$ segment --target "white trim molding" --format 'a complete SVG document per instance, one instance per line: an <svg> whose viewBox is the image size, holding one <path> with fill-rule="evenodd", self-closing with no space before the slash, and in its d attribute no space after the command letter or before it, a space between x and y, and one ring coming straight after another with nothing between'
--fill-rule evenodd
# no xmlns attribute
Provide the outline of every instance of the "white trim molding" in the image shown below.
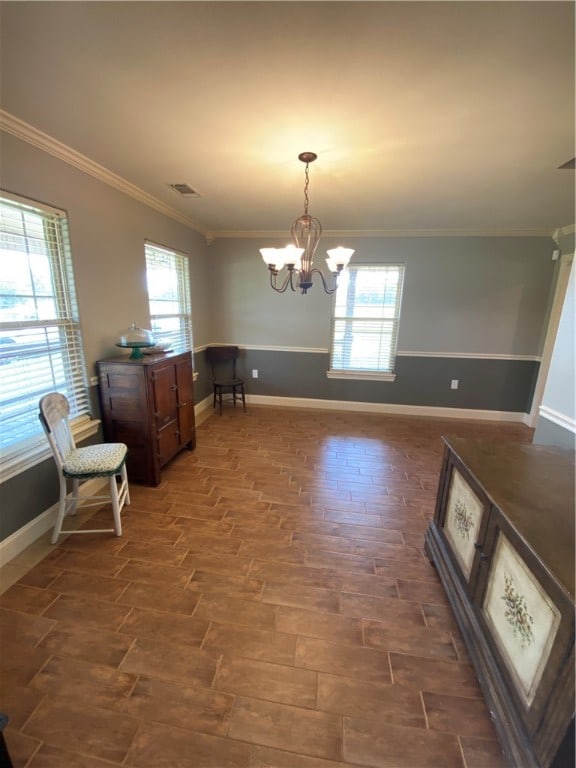
<svg viewBox="0 0 576 768"><path fill-rule="evenodd" d="M202 422L206 420L210 414L209 411L213 404L213 396L209 395L201 401L194 406L195 420L196 426L199 426Z"/></svg>
<svg viewBox="0 0 576 768"><path fill-rule="evenodd" d="M248 404L286 407L359 412L365 412L379 414L402 415L449 419L461 419L525 423L526 414L518 412L510 412L442 407L376 403L349 401L340 401L305 398L295 398L274 396L252 395L247 394L246 399Z"/></svg>
<svg viewBox="0 0 576 768"><path fill-rule="evenodd" d="M53 528L59 504L57 502L53 505L0 542L0 565L4 565L22 552L45 533ZM98 478L84 482L81 487L83 496L95 496L107 483L107 478ZM78 526L87 518L82 515L82 504L79 502L77 519ZM67 525L73 527L74 517L66 516Z"/></svg>
<svg viewBox="0 0 576 768"><path fill-rule="evenodd" d="M414 229L378 230L323 230L323 237L344 238L400 238L425 237L552 237L552 229L477 230L441 229ZM222 230L208 232L209 242L219 239L255 239L259 240L276 239L286 240L286 231L246 230Z"/></svg>
<svg viewBox="0 0 576 768"><path fill-rule="evenodd" d="M399 357L413 357L428 358L467 359L525 361L541 362L541 356L526 354L457 352L451 352L399 350L395 355ZM242 350L275 352L298 353L329 354L329 348L323 347L312 348L268 345L264 344L247 344L227 342L211 342L194 348L194 354L202 352L209 346L219 345L228 346L226 345L237 346Z"/></svg>
<svg viewBox="0 0 576 768"><path fill-rule="evenodd" d="M241 349L255 351L268 351L277 352L302 353L329 354L329 348L317 348L295 347L280 346L253 344L247 344L228 342L211 342L204 345L194 348L194 353L198 353L203 351L210 346L237 346Z"/></svg>
<svg viewBox="0 0 576 768"><path fill-rule="evenodd" d="M407 351L398 351L396 356L411 357L444 358L477 359L492 360L527 361L541 362L541 357L537 355L522 355L502 353L465 353L443 352Z"/></svg>
<svg viewBox="0 0 576 768"><path fill-rule="evenodd" d="M575 419L546 406L539 406L539 416L547 420L552 422L566 430L576 434L576 419Z"/></svg>
<svg viewBox="0 0 576 768"><path fill-rule="evenodd" d="M138 187L68 146L4 110L0 110L0 129L54 156L72 166L127 195L198 232L206 237L207 233L197 222L144 191Z"/></svg>
<svg viewBox="0 0 576 768"><path fill-rule="evenodd" d="M167 216L187 226L204 236L208 246L216 239L240 238L245 239L286 239L286 231L246 230L236 230L208 231L196 221L175 209L77 151L4 110L0 110L0 129L52 155L74 167ZM415 229L381 230L324 230L324 237L345 238L396 238L429 237L552 237L552 230L542 229L489 230L429 229ZM568 231L570 227L563 227L561 232Z"/></svg>

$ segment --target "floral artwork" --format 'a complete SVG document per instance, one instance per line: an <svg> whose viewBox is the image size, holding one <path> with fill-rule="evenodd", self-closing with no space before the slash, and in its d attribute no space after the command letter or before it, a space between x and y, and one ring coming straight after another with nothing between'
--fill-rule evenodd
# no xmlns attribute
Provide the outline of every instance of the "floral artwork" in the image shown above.
<svg viewBox="0 0 576 768"><path fill-rule="evenodd" d="M482 612L489 625L491 634L499 649L503 660L516 683L517 689L528 706L532 703L548 660L560 622L560 612L531 570L502 531L499 530L496 545L490 560L488 581L482 607Z"/></svg>
<svg viewBox="0 0 576 768"><path fill-rule="evenodd" d="M473 526L473 521L472 517L468 512L466 506L462 500L459 498L455 505L455 513L456 527L464 539L465 538L468 542L470 530Z"/></svg>
<svg viewBox="0 0 576 768"><path fill-rule="evenodd" d="M517 592L514 585L512 577L508 574L504 574L504 578L505 586L504 593L501 598L506 603L505 618L511 626L515 637L519 637L521 647L524 648L534 642L534 638L532 627L534 620L527 607L525 597Z"/></svg>
<svg viewBox="0 0 576 768"><path fill-rule="evenodd" d="M451 474L450 486L443 528L452 550L467 580L469 580L476 552L474 545L479 537L484 508L482 503L455 467Z"/></svg>

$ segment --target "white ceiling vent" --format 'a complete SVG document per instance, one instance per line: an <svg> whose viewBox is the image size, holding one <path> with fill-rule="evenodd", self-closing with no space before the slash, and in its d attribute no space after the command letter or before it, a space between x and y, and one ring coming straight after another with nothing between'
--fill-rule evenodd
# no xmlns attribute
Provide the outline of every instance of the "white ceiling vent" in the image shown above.
<svg viewBox="0 0 576 768"><path fill-rule="evenodd" d="M167 185L172 189L182 196L187 197L195 197L197 198L201 196L197 191L185 183L174 183Z"/></svg>

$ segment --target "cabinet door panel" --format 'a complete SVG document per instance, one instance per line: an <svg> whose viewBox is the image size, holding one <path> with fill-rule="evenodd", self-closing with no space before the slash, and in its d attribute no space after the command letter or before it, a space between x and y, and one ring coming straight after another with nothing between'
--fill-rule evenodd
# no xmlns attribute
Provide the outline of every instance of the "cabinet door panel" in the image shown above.
<svg viewBox="0 0 576 768"><path fill-rule="evenodd" d="M157 437L158 451L161 465L166 463L181 449L177 421L173 420L157 432Z"/></svg>
<svg viewBox="0 0 576 768"><path fill-rule="evenodd" d="M446 515L444 521L444 532L452 547L454 553L467 580L469 581L476 552L475 544L479 541L484 509L484 505L454 466L452 473L446 508Z"/></svg>
<svg viewBox="0 0 576 768"><path fill-rule="evenodd" d="M532 703L556 637L561 618L560 612L504 534L500 532L493 555L482 610L492 634L526 704Z"/></svg>
<svg viewBox="0 0 576 768"><path fill-rule="evenodd" d="M155 416L157 430L159 431L172 421L176 421L177 417L177 385L174 365L154 368L151 377L154 418Z"/></svg>
<svg viewBox="0 0 576 768"><path fill-rule="evenodd" d="M176 363L176 375L178 402L179 439L182 446L190 444L194 448L195 442L195 425L194 402L193 373L191 358L185 357L184 359Z"/></svg>
<svg viewBox="0 0 576 768"><path fill-rule="evenodd" d="M574 643L573 609L569 598L551 577L546 568L518 536L496 507L492 509L486 536L485 550L488 557L483 564L484 571L477 597L477 607L488 638L496 656L501 660L501 666L529 732L534 733L546 714L551 696L560 696L556 683L561 674L566 674L566 663ZM567 700L563 709L567 717L573 711L572 700Z"/></svg>
<svg viewBox="0 0 576 768"><path fill-rule="evenodd" d="M466 586L467 590L472 597L476 587L476 580L481 559L482 542L487 528L490 506L487 498L478 487L467 471L453 455L446 458L443 490L440 506L437 513L440 532L446 541L448 551L454 563L456 571Z"/></svg>

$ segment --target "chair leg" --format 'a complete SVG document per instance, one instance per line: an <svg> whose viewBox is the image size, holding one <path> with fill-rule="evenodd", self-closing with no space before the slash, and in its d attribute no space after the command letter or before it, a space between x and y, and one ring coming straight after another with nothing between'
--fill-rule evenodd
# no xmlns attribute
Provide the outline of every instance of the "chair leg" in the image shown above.
<svg viewBox="0 0 576 768"><path fill-rule="evenodd" d="M69 515L73 516L77 514L78 508L78 502L80 482L78 479L73 479L72 486L72 500L70 508Z"/></svg>
<svg viewBox="0 0 576 768"><path fill-rule="evenodd" d="M223 392L222 388L219 388L218 392L219 406L219 414L221 417L222 413L222 408Z"/></svg>
<svg viewBox="0 0 576 768"><path fill-rule="evenodd" d="M62 526L66 510L67 483L64 476L60 474L60 489L58 510L54 527L51 539L51 544L56 544L58 540Z"/></svg>
<svg viewBox="0 0 576 768"><path fill-rule="evenodd" d="M123 464L121 472L121 481L122 485L121 486L124 491L124 497L123 502L126 506L130 505L130 498L128 478L127 473L126 464ZM121 500L122 503L122 497Z"/></svg>
<svg viewBox="0 0 576 768"><path fill-rule="evenodd" d="M120 507L117 482L116 481L116 476L109 477L109 481L110 495L112 504L114 523L115 533L118 537L122 535L122 527L120 513Z"/></svg>
<svg viewBox="0 0 576 768"><path fill-rule="evenodd" d="M246 412L245 396L244 385L242 385L241 388L241 396L243 407L243 411Z"/></svg>

